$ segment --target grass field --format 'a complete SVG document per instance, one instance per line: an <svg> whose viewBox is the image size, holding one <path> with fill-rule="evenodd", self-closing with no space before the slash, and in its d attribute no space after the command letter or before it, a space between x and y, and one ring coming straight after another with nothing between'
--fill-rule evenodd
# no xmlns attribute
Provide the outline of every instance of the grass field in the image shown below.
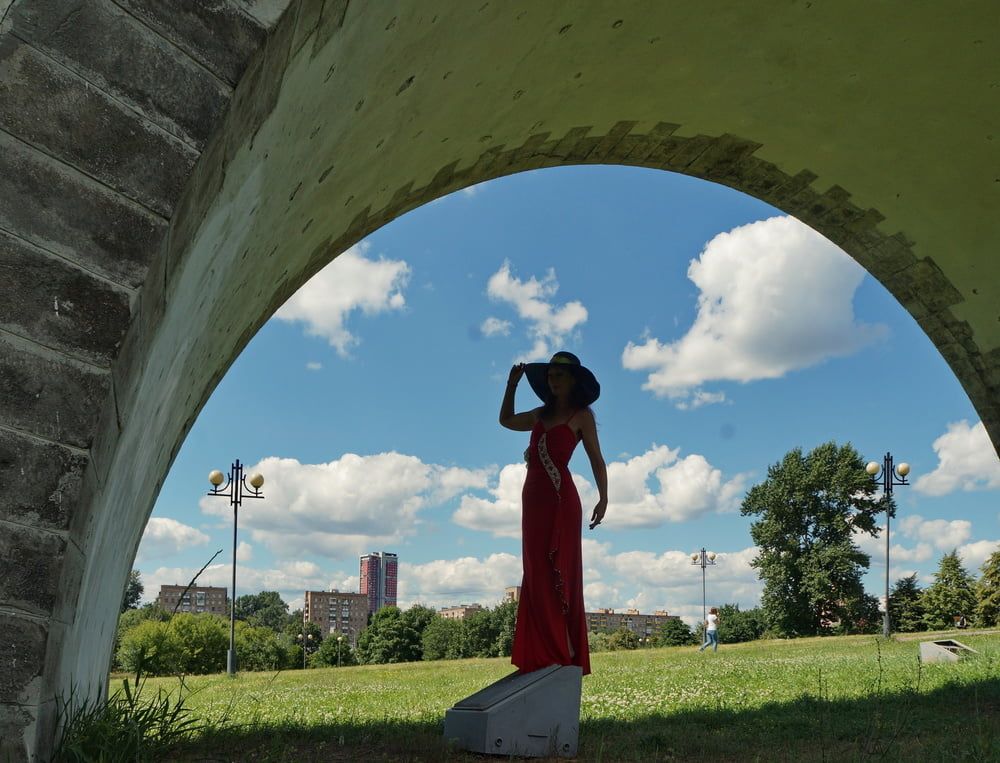
<svg viewBox="0 0 1000 763"><path fill-rule="evenodd" d="M578 760L588 761L710 760L715 761L1000 760L1000 635L964 635L959 638L980 653L958 664L919 665L917 641L882 642L870 636L759 642L722 646L716 655L686 647L592 654L593 674L584 679ZM512 670L506 660L490 659L301 671L188 678L189 705L204 720L226 722L175 753L178 760L371 761L490 760L448 749L442 738L443 716L448 706ZM178 678L149 680L143 692L179 688Z"/></svg>

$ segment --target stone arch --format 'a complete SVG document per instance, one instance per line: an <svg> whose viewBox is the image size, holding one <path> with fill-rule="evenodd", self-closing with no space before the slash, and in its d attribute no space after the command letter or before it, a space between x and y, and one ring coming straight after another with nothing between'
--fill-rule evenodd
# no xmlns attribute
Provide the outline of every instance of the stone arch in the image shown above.
<svg viewBox="0 0 1000 763"><path fill-rule="evenodd" d="M141 149L160 163L147 177L124 172L109 179L98 157L58 134L20 135L32 127L0 113L0 141L31 158L40 150L69 164L52 183L72 177L95 195L95 211L111 207L113 193L128 199L104 218L109 226L130 218L131 247L148 248L139 269L92 261L24 232L40 279L60 260L78 264L101 284L91 288L95 314L123 313L99 345L22 321L1 335L8 385L0 415L0 436L19 443L5 474L24 468L74 500L67 505L34 495L39 507L3 508L0 540L8 582L0 586L0 623L12 634L19 670L0 689L0 731L16 757L44 753L52 737L52 698L73 684L93 691L104 680L120 592L160 484L197 413L234 358L267 317L311 275L377 227L441 195L499 176L560 165L612 163L675 171L737 188L797 217L842 247L885 285L924 328L969 393L995 444L1000 442L1000 290L990 258L1000 240L990 160L996 158L986 123L960 112L947 136L925 118L924 98L905 87L915 71L949 108L998 75L996 62L976 44L976 21L991 11L989 2L944 22L901 1L857 8L862 21L843 10L773 2L768 9L732 3L719 14L681 4L653 3L623 11L615 4L515 7L504 4L356 4L341 0L293 0L243 70L219 53L216 68L236 90L196 91L212 129L197 120L159 118ZM13 54L22 76L65 28L42 22L59 16L44 0L21 0ZM166 24L165 39L186 50L172 26L139 0L80 0L79 7L111 13L124 6L145 25ZM53 425L29 395L40 390L79 415ZM224 2L234 39L251 17ZM955 48L932 55L923 42L944 38ZM101 86L121 102L111 71ZM36 382L46 372L61 381L53 387ZM935 220L926 213L931 203L943 213ZM841 55L846 45L854 54L847 67Z"/></svg>

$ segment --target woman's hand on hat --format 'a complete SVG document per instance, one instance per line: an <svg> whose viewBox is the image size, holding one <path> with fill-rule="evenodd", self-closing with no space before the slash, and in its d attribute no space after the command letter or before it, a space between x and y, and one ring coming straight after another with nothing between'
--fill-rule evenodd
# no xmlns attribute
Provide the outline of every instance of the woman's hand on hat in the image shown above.
<svg viewBox="0 0 1000 763"><path fill-rule="evenodd" d="M507 384L510 386L516 386L525 372L526 367L524 363L519 363L514 365L513 365L510 371Z"/></svg>
<svg viewBox="0 0 1000 763"><path fill-rule="evenodd" d="M607 506L607 499L600 499L596 505L593 511L589 528L593 529L602 522L606 512Z"/></svg>

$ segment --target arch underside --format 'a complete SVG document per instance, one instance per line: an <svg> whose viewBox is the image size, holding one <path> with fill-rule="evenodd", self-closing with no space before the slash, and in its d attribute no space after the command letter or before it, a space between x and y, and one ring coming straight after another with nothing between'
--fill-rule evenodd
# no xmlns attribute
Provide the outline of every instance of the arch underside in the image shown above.
<svg viewBox="0 0 1000 763"><path fill-rule="evenodd" d="M621 10L619 4L348 3L344 0L294 0L263 43L247 32L245 72L218 54L215 79L198 92L208 111L202 122L184 120L183 98L169 119L157 111L169 99L122 95L109 72L103 80L58 57L74 55L69 33L31 36L62 11L50 2L23 0L11 7L22 14L0 49L0 81L35 76L43 63L71 83L65 69L80 75L91 98L109 94L89 115L138 99L127 110L151 136L142 146L152 167L138 181L126 165L109 170L101 155L126 149L124 134L21 135L31 127L0 112L0 145L11 172L51 175L39 188L0 178L0 267L33 273L5 293L20 312L0 310L0 413L0 468L20 498L0 504L0 619L20 669L0 689L0 735L16 757L44 751L51 740L53 697L71 685L98 687L106 673L118 597L159 486L202 405L240 350L281 303L340 252L407 211L468 185L535 168L614 163L677 172L736 188L795 216L837 244L884 284L920 324L956 373L996 444L1000 442L1000 266L991 259L1000 241L992 127L978 114L1000 72L995 58L976 43L976 13L945 20L901 2L829 10L775 2L751 12L736 2L712 13L686 4L652 3ZM53 323L42 281L68 290L85 306L74 327ZM128 28L156 26L141 1L80 0L85 12L126 13ZM80 210L116 235L71 248L86 224ZM45 234L20 199L42 199L55 213ZM228 16L228 35L250 23L242 9ZM162 31L176 55L178 31ZM929 92L940 116L926 114ZM177 88L191 92L190 79L178 78Z"/></svg>

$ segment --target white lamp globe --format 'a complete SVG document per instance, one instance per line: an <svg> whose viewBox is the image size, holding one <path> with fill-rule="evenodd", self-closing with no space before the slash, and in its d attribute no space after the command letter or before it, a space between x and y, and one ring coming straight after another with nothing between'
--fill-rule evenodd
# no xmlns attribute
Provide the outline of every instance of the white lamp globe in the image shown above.
<svg viewBox="0 0 1000 763"><path fill-rule="evenodd" d="M708 555L709 560L713 561L716 559L717 555L715 552L709 552Z"/></svg>
<svg viewBox="0 0 1000 763"><path fill-rule="evenodd" d="M898 465L897 472L901 477L905 477L909 474L911 469L908 463L905 462Z"/></svg>
<svg viewBox="0 0 1000 763"><path fill-rule="evenodd" d="M691 556L692 561L698 561L700 555L697 553L692 553Z"/></svg>
<svg viewBox="0 0 1000 763"><path fill-rule="evenodd" d="M224 480L224 476L222 472L218 470L214 470L209 473L208 479L211 484L216 487L220 486Z"/></svg>
<svg viewBox="0 0 1000 763"><path fill-rule="evenodd" d="M262 474L258 473L254 473L250 478L250 482L251 486L255 489L259 489L264 483L264 478Z"/></svg>
<svg viewBox="0 0 1000 763"><path fill-rule="evenodd" d="M878 474L880 467L877 462L871 461L866 466L865 470L869 475L874 476Z"/></svg>

